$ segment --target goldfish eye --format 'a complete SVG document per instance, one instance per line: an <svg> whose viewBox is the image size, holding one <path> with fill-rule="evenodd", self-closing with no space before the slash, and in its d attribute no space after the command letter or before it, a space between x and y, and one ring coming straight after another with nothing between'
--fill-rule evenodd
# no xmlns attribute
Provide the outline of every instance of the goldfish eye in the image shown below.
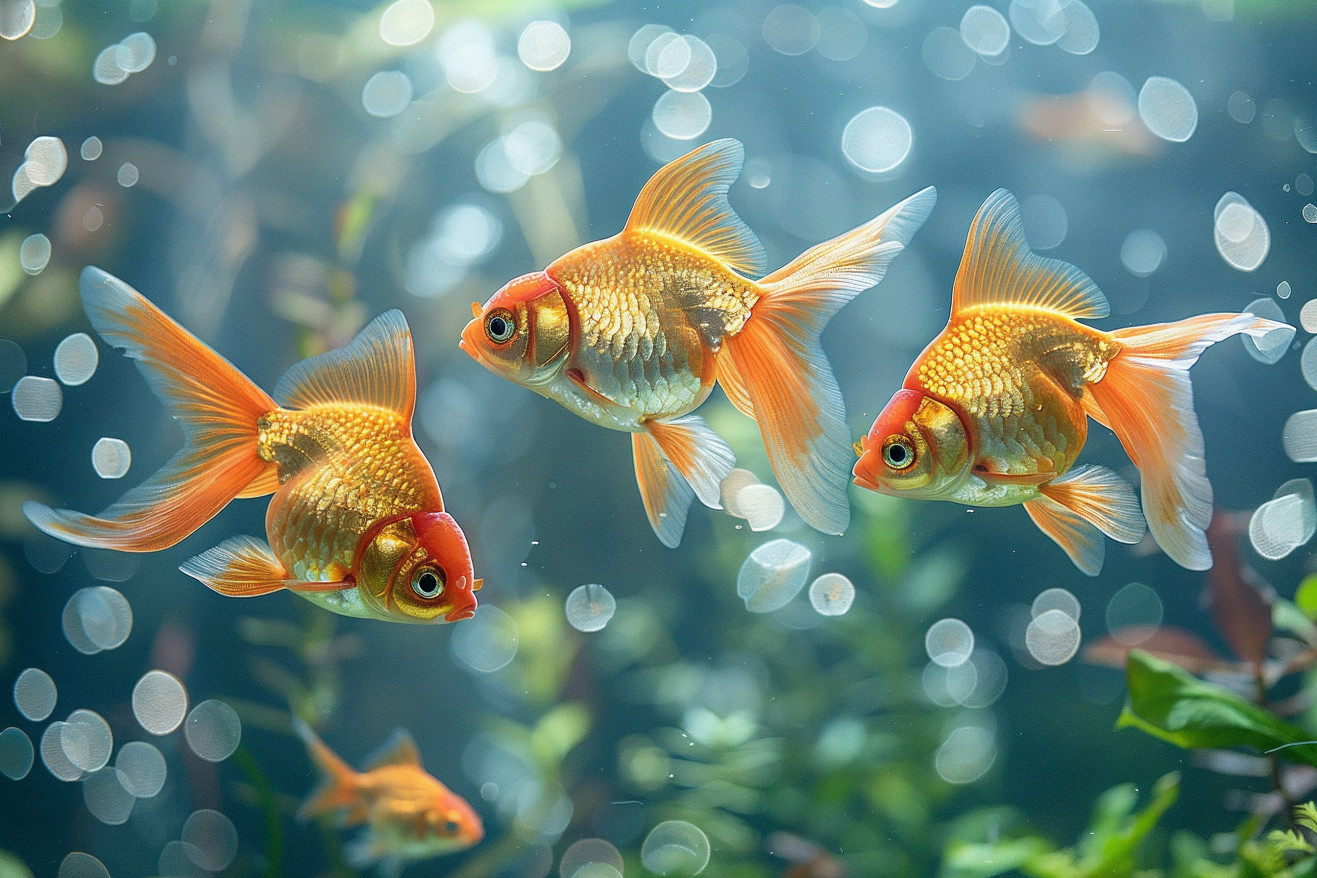
<svg viewBox="0 0 1317 878"><path fill-rule="evenodd" d="M432 600L441 596L445 588L445 577L442 569L431 567L423 567L414 574L411 584L414 593L419 597L425 600Z"/></svg>
<svg viewBox="0 0 1317 878"><path fill-rule="evenodd" d="M905 436L897 434L889 437L884 443L882 450L883 460L891 468L897 470L903 470L914 464L916 456L912 443Z"/></svg>
<svg viewBox="0 0 1317 878"><path fill-rule="evenodd" d="M485 319L484 327L487 336L492 342L502 344L511 339L516 330L515 320L511 312L507 309L499 308L491 311Z"/></svg>
<svg viewBox="0 0 1317 878"><path fill-rule="evenodd" d="M446 835L455 835L459 832L460 827L457 821L453 819L448 819L444 825L443 830Z"/></svg>

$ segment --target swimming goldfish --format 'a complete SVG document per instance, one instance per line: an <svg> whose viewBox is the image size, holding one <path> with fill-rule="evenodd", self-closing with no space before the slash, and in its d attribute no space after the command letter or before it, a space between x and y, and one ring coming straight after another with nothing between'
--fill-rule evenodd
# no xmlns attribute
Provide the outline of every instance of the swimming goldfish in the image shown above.
<svg viewBox="0 0 1317 878"><path fill-rule="evenodd" d="M77 545L134 552L157 551L181 542L235 498L273 494L265 519L269 543L238 535L185 562L180 569L223 595L247 598L286 588L338 614L400 622L449 622L472 617L481 581L474 579L470 552L462 530L444 508L437 480L410 433L416 392L411 334L400 311L389 311L372 322L347 346L297 363L280 379L272 399L237 369L122 281L91 266L80 277L81 300L94 327L105 340L125 350L183 427L185 446L159 471L96 517L28 501L22 509L30 521L45 533Z"/></svg>
<svg viewBox="0 0 1317 878"><path fill-rule="evenodd" d="M679 544L693 497L716 510L721 482L734 467L734 452L693 412L719 383L736 408L758 421L771 464L787 497L807 524L827 533L842 534L849 521L847 482L850 457L842 397L818 338L829 318L858 293L876 284L933 208L935 191L928 187L851 232L811 248L784 267L762 278L766 254L757 238L731 208L726 193L744 163L741 143L725 138L705 145L661 168L642 189L623 230L613 237L575 248L544 269L511 280L482 306L472 303L473 319L462 332L461 347L486 368L553 400L595 424L631 433L636 477L647 516L659 540L671 548Z"/></svg>
<svg viewBox="0 0 1317 878"><path fill-rule="evenodd" d="M1276 331L1291 339L1294 327L1246 314L1207 314L1177 322L1101 332L1076 321L1107 316L1109 305L1097 285L1077 267L1033 254L1025 240L1017 201L1001 188L986 200L973 221L955 283L949 324L912 365L903 384L856 447L855 483L894 496L947 500L977 506L1023 505L1036 525L1063 548L1082 572L1096 576L1104 559L1103 534L1123 543L1139 542L1148 527L1165 553L1186 569L1207 570L1212 562L1205 531L1212 514L1212 489L1206 475L1203 439L1193 407L1189 369L1209 345L1239 333L1258 338ZM1085 441L1088 417L1113 430L1142 475L1142 512L1130 485L1104 466L1087 465L1071 469Z"/></svg>
<svg viewBox="0 0 1317 878"><path fill-rule="evenodd" d="M350 864L361 869L379 863L397 875L404 861L422 859L469 848L479 842L484 834L481 820L468 803L424 770L416 743L407 732L399 729L363 772L355 772L302 721L294 719L294 725L317 766L325 776L325 783L308 798L298 813L302 819L321 814L341 812L344 825L366 825L365 831L346 849Z"/></svg>

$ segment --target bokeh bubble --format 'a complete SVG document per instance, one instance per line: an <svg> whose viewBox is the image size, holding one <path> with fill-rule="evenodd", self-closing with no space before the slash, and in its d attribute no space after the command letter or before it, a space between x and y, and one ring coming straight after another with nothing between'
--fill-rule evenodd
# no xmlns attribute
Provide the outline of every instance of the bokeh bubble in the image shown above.
<svg viewBox="0 0 1317 878"><path fill-rule="evenodd" d="M1067 22L1062 2L1055 0L1011 0L1008 9L1010 23L1016 32L1025 40L1036 45L1050 45L1055 43L1066 34Z"/></svg>
<svg viewBox="0 0 1317 878"><path fill-rule="evenodd" d="M971 783L983 777L995 762L996 754L995 734L990 730L977 725L965 725L953 729L937 750L935 756L935 767L940 777L946 782L959 785Z"/></svg>
<svg viewBox="0 0 1317 878"><path fill-rule="evenodd" d="M922 43L921 54L925 64L936 76L949 81L957 81L965 78L973 70L977 55L966 44L959 30L945 26L939 26L931 30Z"/></svg>
<svg viewBox="0 0 1317 878"><path fill-rule="evenodd" d="M551 71L562 65L569 56L571 48L571 39L566 30L558 22L550 20L536 20L526 25L519 36L517 46L518 57L529 69L539 72Z"/></svg>
<svg viewBox="0 0 1317 878"><path fill-rule="evenodd" d="M380 38L390 46L403 47L414 45L429 35L435 23L434 9L429 0L398 0L386 7L381 17L379 27Z"/></svg>
<svg viewBox="0 0 1317 878"><path fill-rule="evenodd" d="M125 162L120 167L116 173L116 180L123 188L130 188L138 182L140 178L140 172L137 166L133 163L129 162Z"/></svg>
<svg viewBox="0 0 1317 878"><path fill-rule="evenodd" d="M713 80L717 72L717 59L711 47L704 41L692 35L682 35L666 46L658 64L662 66L666 56L676 51L682 56L684 64L672 65L678 69L661 77L665 85L677 92L696 92L708 86Z"/></svg>
<svg viewBox="0 0 1317 878"><path fill-rule="evenodd" d="M121 825L128 820L137 799L125 786L120 772L115 766L107 766L88 774L82 778L83 796L87 809L97 820L107 825Z"/></svg>
<svg viewBox="0 0 1317 878"><path fill-rule="evenodd" d="M641 860L646 869L659 876L693 876L699 874L708 864L711 852L708 838L700 828L689 822L681 820L669 820L657 824L645 838L641 850Z"/></svg>
<svg viewBox="0 0 1317 878"><path fill-rule="evenodd" d="M1219 254L1232 267L1242 271L1254 271L1265 259L1270 249L1270 230L1263 217L1238 193L1229 190L1219 200L1214 210L1214 238Z"/></svg>
<svg viewBox="0 0 1317 878"><path fill-rule="evenodd" d="M1317 507L1314 503L1314 491L1309 479L1293 479L1281 485L1274 497L1257 508L1250 519L1248 530L1250 541L1259 555L1270 560L1279 560L1311 540L1317 528Z"/></svg>
<svg viewBox="0 0 1317 878"><path fill-rule="evenodd" d="M58 137L48 136L39 136L32 141L25 151L25 161L23 165L28 179L36 186L50 186L59 181L67 168L67 152L63 143Z"/></svg>
<svg viewBox="0 0 1317 878"><path fill-rule="evenodd" d="M516 655L518 647L518 628L512 617L495 606L484 604L474 618L457 627L450 641L453 654L463 664L473 670L482 673L492 673L508 665Z"/></svg>
<svg viewBox="0 0 1317 878"><path fill-rule="evenodd" d="M619 868L609 863L592 861L581 864L572 873L572 878L623 878L623 873Z"/></svg>
<svg viewBox="0 0 1317 878"><path fill-rule="evenodd" d="M861 53L868 41L868 32L864 22L847 7L834 5L821 8L817 13L816 17L820 30L820 35L815 47L819 54L830 60L841 62L853 59Z"/></svg>
<svg viewBox="0 0 1317 878"><path fill-rule="evenodd" d="M180 839L187 848L188 855L196 865L210 872L220 872L228 868L236 856L239 842L237 831L232 821L223 813L209 809L200 809L191 814L182 829Z"/></svg>
<svg viewBox="0 0 1317 878"><path fill-rule="evenodd" d="M93 586L81 589L72 596L66 604L62 617L63 630L67 640L80 652L90 655L101 651L114 649L123 644L131 633L133 619L131 606L123 595L115 589L107 586Z"/></svg>
<svg viewBox="0 0 1317 878"><path fill-rule="evenodd" d="M1297 411L1288 418L1282 430L1282 445L1288 457L1295 462L1317 462L1317 409ZM1310 341L1307 347L1311 347L1314 342Z"/></svg>
<svg viewBox="0 0 1317 878"><path fill-rule="evenodd" d="M92 70L93 79L98 83L104 85L117 85L127 80L130 73L119 65L120 46L115 44L106 47L100 51L94 60Z"/></svg>
<svg viewBox="0 0 1317 878"><path fill-rule="evenodd" d="M1165 242L1157 232L1149 229L1139 229L1130 232L1123 241L1120 251L1120 258L1122 263L1130 273L1138 277L1147 277L1158 269L1167 255L1167 248Z"/></svg>
<svg viewBox="0 0 1317 878"><path fill-rule="evenodd" d="M188 700L186 689L176 676L162 670L152 670L143 675L133 689L132 704L134 714L142 728L151 734L159 735L169 734L178 728L186 716Z"/></svg>
<svg viewBox="0 0 1317 878"><path fill-rule="evenodd" d="M13 727L9 727L0 732L0 772L12 780L20 780L27 776L34 764L35 752L31 740L23 730Z"/></svg>
<svg viewBox="0 0 1317 878"><path fill-rule="evenodd" d="M520 123L504 137L504 149L509 163L516 171L529 177L544 173L552 168L560 159L562 152L562 142L556 128L546 120L532 119Z"/></svg>
<svg viewBox="0 0 1317 878"><path fill-rule="evenodd" d="M1065 20L1065 32L1056 42L1056 46L1067 52L1077 55L1085 55L1094 51L1100 40L1100 27L1091 9L1081 0L1068 0L1063 5L1063 13Z"/></svg>
<svg viewBox="0 0 1317 878"><path fill-rule="evenodd" d="M1313 334L1317 334L1317 297L1304 303L1300 312L1300 323L1304 331Z"/></svg>
<svg viewBox="0 0 1317 878"><path fill-rule="evenodd" d="M21 378L14 385L11 394L11 402L15 412L21 420L36 422L48 422L55 419L62 408L63 397L60 385L52 379L28 375Z"/></svg>
<svg viewBox="0 0 1317 878"><path fill-rule="evenodd" d="M191 845L179 840L172 840L163 847L157 862L157 871L161 878L206 878L210 873L195 863L194 858L203 856Z"/></svg>
<svg viewBox="0 0 1317 878"><path fill-rule="evenodd" d="M78 780L84 773L66 755L64 747L64 731L67 724L59 720L48 725L43 733L40 744L40 752L43 763L51 774L60 780L70 782Z"/></svg>
<svg viewBox="0 0 1317 878"><path fill-rule="evenodd" d="M1273 364L1282 359L1289 349L1294 336L1293 329L1286 328L1271 331L1257 338L1247 335L1241 336L1244 347L1253 359L1266 364ZM1286 318L1278 303L1268 297L1261 297L1251 303L1243 310L1256 316L1284 323Z"/></svg>
<svg viewBox="0 0 1317 878"><path fill-rule="evenodd" d="M28 668L19 674L15 682L13 692L15 704L19 712L30 721L39 722L48 718L53 711L57 700L57 687L51 676L45 671L35 668Z"/></svg>
<svg viewBox="0 0 1317 878"><path fill-rule="evenodd" d="M1113 595L1106 608L1106 622L1109 633L1120 643L1133 646L1149 638L1162 621L1164 612L1162 600L1155 590L1141 583L1131 582L1124 586Z"/></svg>
<svg viewBox="0 0 1317 878"><path fill-rule="evenodd" d="M1183 142L1188 140L1196 128L1198 120L1198 113L1195 101L1187 89L1176 80L1155 75L1146 80L1139 93L1137 103L1139 115L1145 126L1157 137L1172 142Z"/></svg>
<svg viewBox="0 0 1317 878"><path fill-rule="evenodd" d="M748 486L760 484L754 473L748 470L738 468L732 470L723 480L720 486L720 497L723 508L730 515L740 518L746 517L738 504L741 491Z"/></svg>
<svg viewBox="0 0 1317 878"><path fill-rule="evenodd" d="M378 118L388 118L396 116L404 110L412 100L413 88L411 80L406 73L396 70L378 71L371 76L363 87L362 96L362 105L367 113Z"/></svg>
<svg viewBox="0 0 1317 878"><path fill-rule="evenodd" d="M52 252L51 242L45 234L35 233L26 237L20 245L19 254L20 267L29 275L39 275L48 265Z"/></svg>
<svg viewBox="0 0 1317 878"><path fill-rule="evenodd" d="M1077 620L1061 609L1049 609L1035 616L1029 623L1025 633L1025 645L1031 657L1041 665L1054 666L1064 664L1074 657L1080 644L1081 634Z"/></svg>
<svg viewBox="0 0 1317 878"><path fill-rule="evenodd" d="M242 726L237 712L227 703L213 698L197 704L187 716L184 726L185 739L196 755L210 762L220 762L228 758L237 748L241 740Z"/></svg>
<svg viewBox="0 0 1317 878"><path fill-rule="evenodd" d="M788 539L777 539L763 544L752 551L741 567L737 579L737 592L751 612L766 613L779 609L791 601L803 588L807 578L811 557L810 550Z"/></svg>
<svg viewBox="0 0 1317 878"><path fill-rule="evenodd" d="M931 625L925 634L925 648L930 660L943 667L953 667L966 661L970 656L974 647L974 635L968 624L957 618L944 618Z"/></svg>
<svg viewBox="0 0 1317 878"><path fill-rule="evenodd" d="M740 516L744 518L752 531L761 532L773 529L780 524L785 514L785 502L780 492L772 486L760 483L746 485L737 495L735 504Z"/></svg>
<svg viewBox="0 0 1317 878"><path fill-rule="evenodd" d="M770 10L763 23L762 32L764 38L771 48L784 55L792 56L804 54L814 47L820 36L820 26L812 11L801 6L793 4L781 4Z"/></svg>
<svg viewBox="0 0 1317 878"><path fill-rule="evenodd" d="M1317 205L1308 202L1301 210L1302 219L1311 224L1317 224Z"/></svg>
<svg viewBox="0 0 1317 878"><path fill-rule="evenodd" d="M135 798L151 798L158 794L163 787L167 776L167 763L161 751L151 743L140 741L130 741L121 746L115 760L115 766L120 772L120 782Z"/></svg>
<svg viewBox="0 0 1317 878"><path fill-rule="evenodd" d="M34 0L9 0L0 3L0 38L12 41L18 40L29 33L35 23L37 10Z"/></svg>
<svg viewBox="0 0 1317 878"><path fill-rule="evenodd" d="M1235 90L1227 100L1227 111L1230 117L1241 124L1250 124L1256 116L1256 104L1252 97L1242 90Z"/></svg>
<svg viewBox="0 0 1317 878"><path fill-rule="evenodd" d="M97 345L87 334L79 332L65 337L55 349L53 360L55 374L65 386L76 386L86 383L95 373L99 360Z"/></svg>
<svg viewBox="0 0 1317 878"><path fill-rule="evenodd" d="M92 452L92 463L97 475L104 479L115 479L123 477L128 471L131 465L131 450L126 442L118 438L102 437L94 444Z"/></svg>
<svg viewBox="0 0 1317 878"><path fill-rule="evenodd" d="M1059 200L1049 195L1036 195L1025 199L1021 206L1021 218L1027 239L1032 248L1036 250L1052 249L1063 242L1068 231L1068 214Z"/></svg>
<svg viewBox="0 0 1317 878"><path fill-rule="evenodd" d="M965 11L962 17L959 31L965 44L976 53L983 56L998 56L1008 47L1010 38L1010 27L1005 17L998 11L990 6L974 5Z"/></svg>
<svg viewBox="0 0 1317 878"><path fill-rule="evenodd" d="M1006 663L996 652L976 645L968 661L955 669L948 669L948 673L967 666L974 670L974 687L958 703L970 708L987 708L998 700L1004 692L1009 678L1009 673Z"/></svg>
<svg viewBox="0 0 1317 878"><path fill-rule="evenodd" d="M1309 340L1304 346L1300 359L1300 367L1302 375L1310 387L1317 389L1317 338Z"/></svg>
<svg viewBox="0 0 1317 878"><path fill-rule="evenodd" d="M663 25L653 24L645 24L635 31L628 42L627 55L633 66L642 73L653 75L648 65L648 56L649 50L660 36L674 33L671 28Z"/></svg>
<svg viewBox="0 0 1317 878"><path fill-rule="evenodd" d="M726 88L740 82L748 71L749 63L749 53L745 46L735 38L724 34L712 34L707 38L706 43L714 54L716 71L709 85L716 88Z"/></svg>
<svg viewBox="0 0 1317 878"><path fill-rule="evenodd" d="M1081 617L1081 606L1077 597L1067 589L1055 587L1044 590L1037 595L1031 605L1031 614L1034 618L1049 610L1056 609L1061 611L1076 621Z"/></svg>
<svg viewBox="0 0 1317 878"><path fill-rule="evenodd" d="M570 625L577 630L588 633L602 630L613 616L616 609L616 601L608 589L599 584L591 583L579 586L570 593L565 604L566 617Z"/></svg>
<svg viewBox="0 0 1317 878"><path fill-rule="evenodd" d="M676 140L689 140L701 136L709 126L712 118L712 108L707 98L700 92L683 92L668 90L658 98L654 105L651 116L654 125L663 135Z"/></svg>
<svg viewBox="0 0 1317 878"><path fill-rule="evenodd" d="M584 867L594 865L611 867L618 874L624 869L624 860L615 846L602 838L584 838L573 843L563 852L559 865L559 878L577 878L582 875L581 871Z"/></svg>
<svg viewBox="0 0 1317 878"><path fill-rule="evenodd" d="M818 614L826 616L840 616L848 612L852 605L855 597L855 588L851 580L842 574L833 572L824 574L816 578L809 588L810 603Z"/></svg>
<svg viewBox="0 0 1317 878"><path fill-rule="evenodd" d="M84 772L97 772L108 764L113 748L113 735L108 723L98 713L85 709L77 709L70 714L61 730L61 742L67 756L72 763Z"/></svg>
<svg viewBox="0 0 1317 878"><path fill-rule="evenodd" d="M864 110L854 116L846 125L843 131L841 145L843 154L852 165L864 171L874 173L886 173L892 171L905 161L912 148L912 129L903 116L887 107L875 106Z"/></svg>
<svg viewBox="0 0 1317 878"><path fill-rule="evenodd" d="M94 856L81 852L71 852L61 861L57 878L110 878L110 873L102 863Z"/></svg>
<svg viewBox="0 0 1317 878"><path fill-rule="evenodd" d="M151 65L156 57L157 47L155 40L148 32L136 32L122 39L115 49L115 59L119 68L129 74L143 71Z"/></svg>

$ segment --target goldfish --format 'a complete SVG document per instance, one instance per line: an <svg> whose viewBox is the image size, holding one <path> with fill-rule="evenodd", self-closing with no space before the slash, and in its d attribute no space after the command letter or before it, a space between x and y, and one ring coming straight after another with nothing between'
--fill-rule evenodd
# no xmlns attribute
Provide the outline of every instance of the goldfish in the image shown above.
<svg viewBox="0 0 1317 878"><path fill-rule="evenodd" d="M1104 560L1103 534L1121 543L1138 543L1148 529L1167 556L1185 568L1204 571L1213 563L1205 532L1212 515L1212 489L1206 474L1203 437L1194 411L1189 370L1208 346L1238 333L1258 338L1278 331L1287 343L1295 328L1246 313L1205 314L1182 321L1102 332L1077 321L1108 316L1110 306L1094 281L1073 265L1033 254L1025 240L1017 200L1003 188L990 195L973 220L955 282L949 323L913 363L901 386L856 446L855 484L894 496L945 500L977 506L1023 505L1033 521L1085 574L1097 575ZM1073 467L1085 441L1089 417L1115 432L1143 481L1141 507L1130 484L1098 464Z"/></svg>
<svg viewBox="0 0 1317 878"><path fill-rule="evenodd" d="M410 432L416 393L412 340L405 318L395 309L376 318L348 345L297 363L278 381L273 398L215 352L120 279L89 266L80 277L81 300L93 326L106 342L124 349L184 429L185 446L157 472L95 517L30 501L22 507L27 518L43 532L76 545L132 552L159 551L188 537L235 498L273 494L266 514L267 543L248 536L234 536L180 566L181 570L223 595L249 598L286 588L337 614L401 622L450 622L472 617L482 581L474 578L470 549L460 526L444 509L438 482Z"/></svg>
<svg viewBox="0 0 1317 878"><path fill-rule="evenodd" d="M742 166L745 152L738 140L722 139L706 144L661 168L642 188L623 230L618 235L575 248L542 270L514 278L482 305L472 303L473 320L463 329L460 347L487 369L559 403L590 422L631 434L636 479L649 522L664 546L679 545L693 498L718 510L720 484L736 463L732 449L693 412L719 383L735 407L758 422L770 462L786 496L806 523L825 533L841 534L848 524L849 437L841 394L819 340L827 321L858 293L875 285L931 211L937 193L928 187L854 230L809 249L782 268L762 277L766 255L757 237L732 210L726 195Z"/></svg>
<svg viewBox="0 0 1317 878"><path fill-rule="evenodd" d="M294 719L294 727L307 746L309 754L326 780L306 801L298 812L302 820L316 815L340 812L345 825L366 825L365 831L346 849L350 864L360 869L378 863L396 875L404 861L423 859L466 849L481 841L484 833L480 818L466 801L424 770L416 743L406 731L399 729L362 773L353 770L302 721Z"/></svg>

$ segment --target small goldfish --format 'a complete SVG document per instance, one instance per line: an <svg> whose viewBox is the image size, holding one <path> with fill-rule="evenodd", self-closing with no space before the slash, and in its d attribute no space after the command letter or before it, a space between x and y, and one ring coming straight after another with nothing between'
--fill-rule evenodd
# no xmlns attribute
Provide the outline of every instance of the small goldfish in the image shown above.
<svg viewBox="0 0 1317 878"><path fill-rule="evenodd" d="M760 242L731 208L726 193L744 163L741 143L725 138L705 145L661 168L643 188L621 233L574 249L542 270L511 280L482 306L472 303L474 319L463 329L461 347L486 368L553 400L595 424L631 433L636 477L647 516L659 540L671 548L679 544L693 497L716 510L721 482L735 465L732 450L693 412L719 383L736 408L758 421L776 477L802 519L823 532L841 534L849 522L847 476L850 458L842 397L818 338L829 318L858 293L876 284L933 208L935 191L928 187L851 232L811 248L784 267L761 278L766 256Z"/></svg>
<svg viewBox="0 0 1317 878"><path fill-rule="evenodd" d="M356 772L334 753L304 722L294 719L294 725L317 766L325 776L325 783L310 796L298 812L300 818L341 811L344 825L366 825L366 829L346 850L350 864L361 869L378 863L396 875L405 861L417 860L466 849L478 843L484 836L481 820L468 803L423 769L417 745L409 734L400 728L363 772Z"/></svg>
<svg viewBox="0 0 1317 878"><path fill-rule="evenodd" d="M179 568L221 594L245 598L286 588L339 614L401 622L455 621L473 616L481 581L474 579L470 553L462 529L444 509L438 483L410 433L416 388L411 337L405 319L396 309L378 317L347 346L295 364L278 383L273 399L229 363L125 283L91 266L80 275L83 306L100 336L126 351L184 428L185 445L163 468L96 517L28 501L23 512L43 532L77 545L135 552L164 550L187 537L235 498L274 494L265 517L269 544L247 536L231 537Z"/></svg>
<svg viewBox="0 0 1317 878"><path fill-rule="evenodd" d="M853 470L857 485L887 494L987 506L1023 505L1036 525L1063 548L1082 572L1096 576L1104 559L1103 533L1122 543L1138 543L1148 527L1165 553L1185 568L1204 571L1212 562L1205 531L1212 514L1212 490L1206 475L1203 438L1194 412L1189 370L1207 346L1239 333L1257 338L1276 331L1292 338L1294 327L1246 314L1208 314L1177 322L1101 332L1076 321L1107 316L1109 305L1096 284L1075 266L1033 254L1026 241L1015 197L1000 188L984 202L972 224L954 287L950 321L912 365L902 385L855 448L860 457ZM1090 465L1071 469L1084 443L1089 416L1115 432L1143 479L1142 512L1131 487L1108 468Z"/></svg>

